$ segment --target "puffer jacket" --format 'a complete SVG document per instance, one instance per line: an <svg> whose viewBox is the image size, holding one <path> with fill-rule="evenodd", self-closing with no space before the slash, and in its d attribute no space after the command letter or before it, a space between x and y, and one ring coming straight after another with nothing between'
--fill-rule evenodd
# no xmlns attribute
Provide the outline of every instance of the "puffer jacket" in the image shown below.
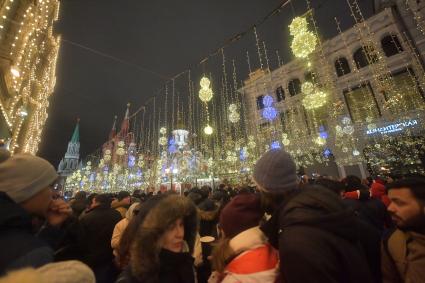
<svg viewBox="0 0 425 283"><path fill-rule="evenodd" d="M279 258L277 250L267 243L267 239L259 227L254 227L240 233L230 240L230 248L238 255L227 264L224 274L220 275L216 273L213 273L207 283L236 283L240 282L253 283L273 283L277 281L278 275Z"/></svg>

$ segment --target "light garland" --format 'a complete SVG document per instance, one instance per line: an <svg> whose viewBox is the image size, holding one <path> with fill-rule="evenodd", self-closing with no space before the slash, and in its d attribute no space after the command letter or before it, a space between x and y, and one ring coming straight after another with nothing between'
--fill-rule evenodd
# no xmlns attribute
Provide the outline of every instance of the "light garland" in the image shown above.
<svg viewBox="0 0 425 283"><path fill-rule="evenodd" d="M294 36L293 40L291 44L291 48L294 55L299 58L307 58L310 54L314 52L318 42L316 35L308 30L308 24L306 18L302 17L296 17L289 26L290 34Z"/></svg>
<svg viewBox="0 0 425 283"><path fill-rule="evenodd" d="M210 87L210 81L208 78L204 77L200 80L200 84L201 88L199 91L199 97L201 101L205 103L209 102L212 98L213 96L213 92L211 88Z"/></svg>

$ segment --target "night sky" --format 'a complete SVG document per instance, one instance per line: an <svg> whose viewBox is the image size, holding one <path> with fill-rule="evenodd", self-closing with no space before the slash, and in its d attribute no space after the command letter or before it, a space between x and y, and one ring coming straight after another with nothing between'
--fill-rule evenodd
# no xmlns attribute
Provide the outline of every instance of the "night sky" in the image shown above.
<svg viewBox="0 0 425 283"><path fill-rule="evenodd" d="M247 29L279 5L283 0L186 0L182 1L160 0L149 1L133 0L62 0L59 21L55 29L63 40L59 53L57 69L57 81L55 91L50 100L49 116L43 134L38 155L47 159L56 167L65 152L77 118L81 118L80 127L81 158L94 151L106 141L115 114L122 120L128 101L132 103L133 110L141 106L164 85L167 79L189 68L196 74L200 67L197 63L212 51L222 46L223 42L234 35ZM284 62L292 60L289 45L290 39L287 26L295 15L303 14L306 10L306 0L294 0L292 5L286 5L279 14L271 18L257 29L260 40L266 42L271 69L275 69L277 65L275 50L278 50ZM316 17L322 38L329 38L337 34L333 18L338 17L344 30L353 25L348 6L344 0L311 0L312 6L316 8ZM255 52L255 38L251 32L244 38L225 49L226 56L230 59L235 59L240 81L248 76L246 51L249 50L253 69L259 68L258 57ZM373 0L361 0L359 3L366 18L373 13ZM221 63L221 57L217 56L208 62L207 67L212 73Z"/></svg>

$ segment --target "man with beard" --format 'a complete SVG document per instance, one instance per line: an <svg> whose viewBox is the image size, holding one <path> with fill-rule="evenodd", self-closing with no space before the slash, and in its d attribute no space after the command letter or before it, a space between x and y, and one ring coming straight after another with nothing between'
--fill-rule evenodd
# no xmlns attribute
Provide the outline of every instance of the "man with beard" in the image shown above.
<svg viewBox="0 0 425 283"><path fill-rule="evenodd" d="M299 190L295 163L288 153L279 149L274 149L265 153L256 163L253 173L253 178L262 195L263 205L273 217L261 228L273 246L279 249L280 261L280 274L283 282L296 283L314 282L319 283L338 283L377 282L373 277L360 239L361 233L365 233L358 218L353 212L345 207L339 196L328 190L305 186ZM379 249L379 240L375 243Z"/></svg>
<svg viewBox="0 0 425 283"><path fill-rule="evenodd" d="M413 177L400 180L387 185L388 195L391 202L388 209L397 227L389 236L384 239L382 247L382 262L383 282L391 282L395 283L402 282L425 282L425 181L425 177Z"/></svg>

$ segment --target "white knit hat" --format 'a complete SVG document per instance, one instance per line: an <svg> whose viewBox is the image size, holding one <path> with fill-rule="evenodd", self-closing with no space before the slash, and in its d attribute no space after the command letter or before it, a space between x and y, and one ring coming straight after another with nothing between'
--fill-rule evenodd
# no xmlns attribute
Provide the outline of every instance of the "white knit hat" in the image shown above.
<svg viewBox="0 0 425 283"><path fill-rule="evenodd" d="M4 192L17 203L20 203L31 198L33 196L55 182L58 176L53 166L47 160L28 154L16 154L0 162L0 192Z"/></svg>

